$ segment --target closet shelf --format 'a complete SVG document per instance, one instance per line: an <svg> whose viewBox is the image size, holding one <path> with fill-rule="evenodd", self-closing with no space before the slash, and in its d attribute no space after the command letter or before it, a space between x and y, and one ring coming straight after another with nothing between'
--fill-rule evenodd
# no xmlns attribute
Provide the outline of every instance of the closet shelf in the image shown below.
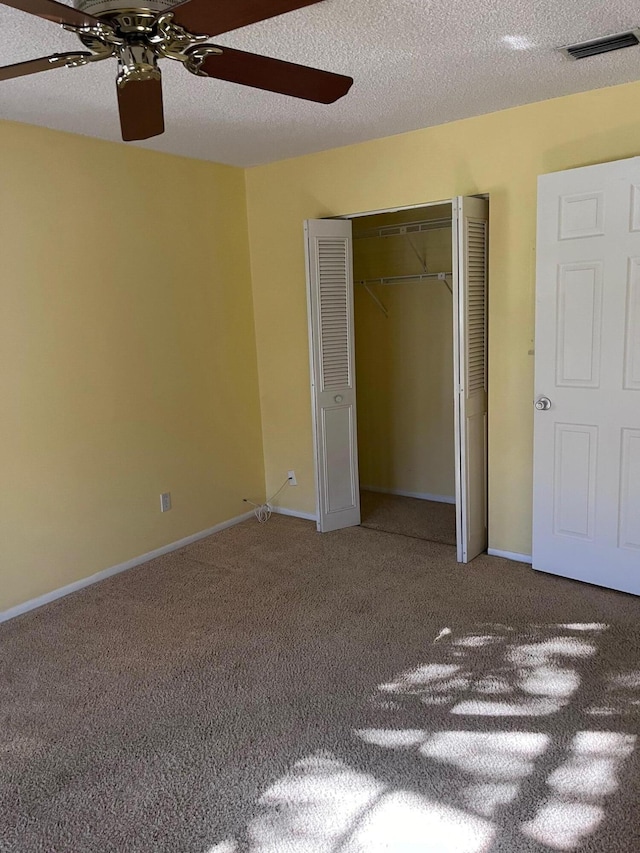
<svg viewBox="0 0 640 853"><path fill-rule="evenodd" d="M356 280L355 284L366 286L374 285L390 285L412 281L433 280L445 281L452 276L452 272L441 272L437 273L419 273L408 275L383 277L379 278L362 280Z"/></svg>
<svg viewBox="0 0 640 853"><path fill-rule="evenodd" d="M448 218L425 220L403 223L396 225L386 226L370 229L353 234L353 239L361 239L375 237L380 237L403 236L410 234L436 230L450 229L452 226L452 218Z"/></svg>

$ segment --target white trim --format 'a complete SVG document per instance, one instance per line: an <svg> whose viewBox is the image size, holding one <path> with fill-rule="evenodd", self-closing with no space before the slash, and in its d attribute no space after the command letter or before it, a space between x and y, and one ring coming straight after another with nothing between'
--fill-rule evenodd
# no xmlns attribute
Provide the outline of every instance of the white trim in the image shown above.
<svg viewBox="0 0 640 853"><path fill-rule="evenodd" d="M489 548L487 552L490 555L528 564L532 564L532 557L533 556L514 552L505 551L497 549Z"/></svg>
<svg viewBox="0 0 640 853"><path fill-rule="evenodd" d="M426 493L418 493L402 490L381 488L372 486L362 485L360 490L385 494L389 494L413 498L417 499L450 504L456 504L455 496L449 496Z"/></svg>
<svg viewBox="0 0 640 853"><path fill-rule="evenodd" d="M307 333L309 352L311 414L313 447L315 503L316 510L315 519L318 531L320 532L320 526L318 520L320 513L321 502L320 483L320 472L318 456L318 436L317 415L315 401L316 373L313 326L313 302L311 288L311 263L308 234L308 227L306 219L303 223L306 285L307 317Z"/></svg>
<svg viewBox="0 0 640 853"><path fill-rule="evenodd" d="M461 196L452 199L452 271L453 337L454 389L454 474L456 501L456 557L458 563L467 563L467 554L466 503L469 496L466 482L463 477L463 437L461 361L461 340L464 328L464 318L461 309L460 289L461 285L461 267L463 263L463 254L461 246Z"/></svg>
<svg viewBox="0 0 640 853"><path fill-rule="evenodd" d="M449 204L452 204L453 198L443 199L444 200L395 207L366 211L338 216L328 217L326 218L341 219L353 219L383 214L400 212Z"/></svg>
<svg viewBox="0 0 640 853"><path fill-rule="evenodd" d="M277 514L299 518L316 522L317 518L316 514L303 512L298 511L282 507L272 507L272 512Z"/></svg>
<svg viewBox="0 0 640 853"><path fill-rule="evenodd" d="M251 511L189 536L122 563L103 570L92 575L17 605L4 611L0 612L0 623L4 622L65 596L117 574L126 571L148 561L184 547L206 537L238 524L253 517L255 513Z"/></svg>

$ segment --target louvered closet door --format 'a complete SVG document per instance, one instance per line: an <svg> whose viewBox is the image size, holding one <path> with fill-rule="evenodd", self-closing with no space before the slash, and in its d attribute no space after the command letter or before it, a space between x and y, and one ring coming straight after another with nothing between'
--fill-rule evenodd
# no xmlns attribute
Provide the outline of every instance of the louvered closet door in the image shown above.
<svg viewBox="0 0 640 853"><path fill-rule="evenodd" d="M458 197L454 202L454 303L457 313L454 324L454 353L456 392L456 489L458 561L466 563L487 549L487 276L488 232L488 201L471 197Z"/></svg>
<svg viewBox="0 0 640 853"><path fill-rule="evenodd" d="M358 476L353 301L352 227L350 221L334 220L310 220L305 223L313 414L316 463L318 530L326 532L360 524L359 480Z"/></svg>

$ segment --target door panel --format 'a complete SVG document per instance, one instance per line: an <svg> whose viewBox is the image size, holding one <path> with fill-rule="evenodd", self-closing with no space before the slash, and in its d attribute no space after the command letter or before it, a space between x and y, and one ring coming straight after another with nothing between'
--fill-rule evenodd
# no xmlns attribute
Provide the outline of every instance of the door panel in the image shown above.
<svg viewBox="0 0 640 853"><path fill-rule="evenodd" d="M305 223L305 234L313 419L318 516L317 529L324 532L360 524L360 505L358 476L353 303L352 228L350 220L310 220Z"/></svg>
<svg viewBox="0 0 640 853"><path fill-rule="evenodd" d="M625 375L624 386L625 390L640 390L640 258L631 258L629 264L627 299L627 324L625 332Z"/></svg>
<svg viewBox="0 0 640 853"><path fill-rule="evenodd" d="M619 547L627 549L635 549L638 553L638 559L640 559L640 429L622 429L621 476L620 523Z"/></svg>
<svg viewBox="0 0 640 853"><path fill-rule="evenodd" d="M567 264L560 267L558 279L557 304L558 315L556 348L558 361L556 379L556 384L568 387L599 387L601 333L602 263L584 264Z"/></svg>
<svg viewBox="0 0 640 853"><path fill-rule="evenodd" d="M557 536L576 536L588 539L594 539L595 501L595 477L597 465L598 430L595 426L556 423L555 428L554 457L554 531Z"/></svg>
<svg viewBox="0 0 640 853"><path fill-rule="evenodd" d="M533 566L537 569L633 593L640 594L640 557L637 542L640 538L640 496L637 484L640 473L640 166L640 157L543 176L539 179L536 307L535 394L550 399L550 407L534 409L534 517Z"/></svg>
<svg viewBox="0 0 640 853"><path fill-rule="evenodd" d="M332 514L352 510L357 501L356 488L353 478L350 462L355 450L353 443L354 433L353 418L353 406L326 407L321 409L323 446L325 465L325 490L324 501L327 512Z"/></svg>

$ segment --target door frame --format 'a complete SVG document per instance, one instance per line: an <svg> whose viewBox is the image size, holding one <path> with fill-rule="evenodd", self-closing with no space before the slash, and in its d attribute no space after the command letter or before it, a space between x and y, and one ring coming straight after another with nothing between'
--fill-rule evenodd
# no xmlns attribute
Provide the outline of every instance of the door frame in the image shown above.
<svg viewBox="0 0 640 853"><path fill-rule="evenodd" d="M452 377L454 389L454 423L456 514L456 545L458 562L462 562L461 557L463 549L462 532L459 520L461 502L466 499L466 484L460 476L461 461L458 457L463 448L462 442L463 438L460 414L460 399L459 354L456 350L460 337L460 315L454 304L452 310L454 331L453 340L453 353L454 373ZM339 215L320 217L325 219L340 220L352 220L375 215L380 215L447 205L451 207L452 227L454 224L454 203L457 197L452 197L439 200L407 205L403 205ZM313 406L312 423L314 450L314 472L316 483L316 517L319 518L319 492L317 487L319 478L316 444L317 428L315 406ZM311 359L313 357L313 350L311 316L309 311L308 318L308 333ZM488 297L487 300L486 316L487 324L486 338L487 344L487 382L489 377L488 368ZM454 243L455 228L452 228L452 263L458 248ZM489 200L489 193L476 193L474 197ZM355 317L353 315L351 333L355 341ZM489 498L487 493L487 534L488 536ZM356 456L358 449L356 433ZM487 278L487 295L489 283ZM488 457L486 463L488 472Z"/></svg>

